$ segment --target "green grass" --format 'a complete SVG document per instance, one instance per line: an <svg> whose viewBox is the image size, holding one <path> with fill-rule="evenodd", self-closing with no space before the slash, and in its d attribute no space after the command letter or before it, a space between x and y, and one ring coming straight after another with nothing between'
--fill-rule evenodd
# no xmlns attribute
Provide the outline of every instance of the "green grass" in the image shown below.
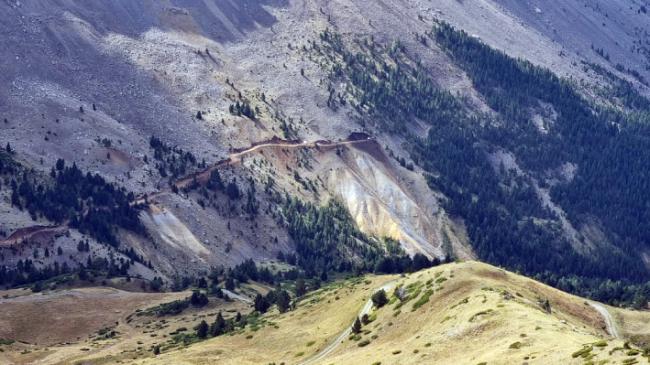
<svg viewBox="0 0 650 365"><path fill-rule="evenodd" d="M369 343L370 345L370 340L365 339L361 341L360 341L357 346L360 347L364 347L368 345Z"/></svg>
<svg viewBox="0 0 650 365"><path fill-rule="evenodd" d="M491 313L495 311L492 309L486 309L488 310L481 311L476 313L470 317L469 322L472 322L478 318L478 317L486 315Z"/></svg>
<svg viewBox="0 0 650 365"><path fill-rule="evenodd" d="M422 295L413 305L412 307L412 311L415 311L428 302L430 298L434 293L435 292L431 289L427 289Z"/></svg>
<svg viewBox="0 0 650 365"><path fill-rule="evenodd" d="M575 352L572 355L573 358L581 357L585 358L590 354L593 349L593 347L591 346L586 346L582 348L582 349Z"/></svg>
<svg viewBox="0 0 650 365"><path fill-rule="evenodd" d="M459 302L453 305L452 305L450 309L453 309L461 305L466 304L469 302L469 297L467 297L465 298Z"/></svg>
<svg viewBox="0 0 650 365"><path fill-rule="evenodd" d="M15 341L10 339L6 339L0 338L0 345L10 345L14 343Z"/></svg>
<svg viewBox="0 0 650 365"><path fill-rule="evenodd" d="M593 345L597 347L606 347L607 345L607 341L605 340L602 340L595 342Z"/></svg>

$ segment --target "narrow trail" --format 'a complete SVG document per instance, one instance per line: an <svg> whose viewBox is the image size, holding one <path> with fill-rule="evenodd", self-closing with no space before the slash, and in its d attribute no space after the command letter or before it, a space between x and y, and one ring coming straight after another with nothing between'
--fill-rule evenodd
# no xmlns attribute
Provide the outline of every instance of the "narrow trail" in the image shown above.
<svg viewBox="0 0 650 365"><path fill-rule="evenodd" d="M231 166L242 161L245 156L265 148L280 148L295 149L306 148L335 147L339 146L366 143L373 140L370 136L363 134L353 134L345 140L336 142L326 140L308 141L292 141L276 138L266 141L253 144L251 147L241 150L234 150L227 158L223 159L200 171L188 175L178 179L171 185L178 189L184 189L196 182L200 184L206 184L210 176L213 171L226 166ZM144 195L137 198L132 204L145 204L148 200L164 194L172 192L171 188L165 188L153 193Z"/></svg>
<svg viewBox="0 0 650 365"><path fill-rule="evenodd" d="M615 322L613 318L605 306L599 303L593 302L589 302L589 305L597 311L603 318L605 322L607 331L609 335L617 339L621 338L616 327Z"/></svg>
<svg viewBox="0 0 650 365"><path fill-rule="evenodd" d="M373 140L373 138L363 133L353 133L345 140L336 142L327 140L307 141L296 141L285 140L275 137L269 140L256 143L246 149L240 150L233 150L231 154L226 158L215 163L203 170L190 174L179 179L171 184L178 189L186 188L195 182L202 184L206 184L212 171L227 166L233 165L241 161L244 156L265 148L286 148L290 149L309 148L330 147L366 143ZM64 232L69 228L69 224L65 223L55 226L37 226L25 227L17 230L4 240L0 240L0 246L10 246L31 238L37 235L46 233L57 234ZM164 194L171 193L172 188L165 188L152 193L140 195L130 204L134 205L148 204L148 201Z"/></svg>
<svg viewBox="0 0 650 365"><path fill-rule="evenodd" d="M331 343L319 352L315 354L311 357L300 363L300 365L306 365L313 364L323 359L334 351L350 334L352 330L352 323ZM358 318L362 317L365 314L369 314L373 305L371 297L365 304L359 313ZM381 287L375 290L375 292L382 290L388 293L395 283L396 280L392 280Z"/></svg>

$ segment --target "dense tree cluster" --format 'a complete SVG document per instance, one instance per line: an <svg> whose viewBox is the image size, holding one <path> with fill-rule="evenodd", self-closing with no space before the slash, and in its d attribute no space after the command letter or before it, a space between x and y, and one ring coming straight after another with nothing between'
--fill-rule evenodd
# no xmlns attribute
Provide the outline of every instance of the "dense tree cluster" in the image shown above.
<svg viewBox="0 0 650 365"><path fill-rule="evenodd" d="M638 245L649 241L650 207L650 170L642 166L650 159L650 135L647 124L639 123L639 116L648 101L623 84L613 91L633 113L593 106L581 97L570 82L557 77L551 72L521 60L515 60L442 23L430 34L467 73L490 107L499 113L497 117L477 113L462 100L437 87L422 67L404 52L404 48L397 42L388 47L377 44L371 39L356 42L359 52L350 52L337 34L326 30L321 36L322 44L312 47L330 61L332 85L346 80L349 100L368 121L380 121L384 127L405 137L413 160L425 170L431 186L445 193L449 212L464 217L475 252L484 260L532 275L559 286L606 301L629 303L631 297L644 294L634 284L648 279L647 271L636 254ZM578 225L595 216L604 226L609 239L620 249L596 250L588 256L577 253L555 224L540 224L558 218L541 204L535 192L532 177L543 181L547 172L556 169L567 161L579 165L577 176L570 182L552 187L552 197L568 211L571 221ZM504 169L495 169L489 157L498 147L513 152L519 162L532 175L520 176ZM533 112L541 111L541 105L551 105L557 116L548 134L543 137L532 120ZM411 134L408 127L416 120L432 125L426 138ZM626 295L610 287L627 287L636 294Z"/></svg>
<svg viewBox="0 0 650 365"><path fill-rule="evenodd" d="M318 207L291 197L286 197L283 208L283 218L291 237L296 244L296 254L293 262L305 271L309 277L317 277L320 273L333 271L342 272L376 272L385 273L408 272L429 267L440 262L432 262L422 255L416 255L412 258L399 250L395 252L380 244L377 240L368 237L359 231L346 208L339 201L331 200L326 206Z"/></svg>
<svg viewBox="0 0 650 365"><path fill-rule="evenodd" d="M89 256L85 263L80 264L79 267L71 268L67 263L59 264L59 262L55 262L51 265L40 267L36 266L31 259L19 260L17 264L13 269L6 266L0 266L0 286L15 287L30 284L34 284L33 288L39 288L41 282L57 277L76 274L80 280L90 280L95 277L103 276L108 278L127 275L132 262L123 258L118 259L114 257L104 258L92 258Z"/></svg>
<svg viewBox="0 0 650 365"><path fill-rule="evenodd" d="M164 303L161 304L143 311L140 315L150 315L161 316L176 315L182 313L183 311L191 306L199 308L205 306L209 303L209 299L206 294L201 292L202 291L194 290L192 295L184 299L176 300Z"/></svg>
<svg viewBox="0 0 650 365"><path fill-rule="evenodd" d="M253 317L244 315L238 312L235 316L228 319L224 319L222 312L218 312L213 323L209 324L204 320L199 323L195 328L196 333L196 337L202 340L211 337L215 337L229 333L239 328L244 328L248 323L249 318Z"/></svg>
<svg viewBox="0 0 650 365"><path fill-rule="evenodd" d="M0 266L0 285L11 286L18 286L48 279L61 275L68 274L72 272L71 268L65 263L59 266L58 262L51 266L40 268L36 267L31 259L26 259L24 260L19 260L15 268L9 268L5 266Z"/></svg>
<svg viewBox="0 0 650 365"><path fill-rule="evenodd" d="M250 119L255 120L256 116L255 111L250 105L247 101L240 102L236 100L236 103L229 106L229 112L233 115L242 116L242 115Z"/></svg>
<svg viewBox="0 0 650 365"><path fill-rule="evenodd" d="M279 312L283 313L291 309L292 304L290 294L286 290L279 288L274 289L264 296L259 294L255 297L254 304L254 309L260 313L264 313L268 311L274 303L276 304Z"/></svg>
<svg viewBox="0 0 650 365"><path fill-rule="evenodd" d="M188 174L189 170L194 167L205 168L206 164L205 161L198 162L195 156L190 152L177 147L171 147L155 136L151 136L150 141L150 146L154 151L154 158L156 162L155 166L159 172L160 176L164 178L170 176L174 178Z"/></svg>
<svg viewBox="0 0 650 365"><path fill-rule="evenodd" d="M650 154L650 126L631 121L623 111L607 110L591 105L577 93L570 82L560 79L551 72L524 61L513 59L484 45L475 39L442 23L436 30L436 39L469 74L475 86L486 98L489 105L503 116L508 126L494 131L489 137L491 142L501 145L514 152L530 170L540 172L557 167L566 160L579 166L576 177L569 184L559 184L553 187L552 196L569 214L573 223L586 223L594 215L604 225L611 241L626 252L634 252L646 242L650 242L650 207L646 203L650 198L650 171L646 167ZM629 258L608 254L597 258L600 263L604 260L609 262L588 275L600 275L611 278L648 279L647 273L636 253ZM551 105L558 115L548 136L540 139L534 131L529 110L542 102ZM648 107L650 102L619 83L615 92L624 97L628 105L637 108Z"/></svg>
<svg viewBox="0 0 650 365"><path fill-rule="evenodd" d="M117 227L143 234L144 230L138 218L139 206L132 204L135 195L106 181L97 174L83 173L76 165L66 166L65 161L60 158L50 172L50 179L39 176L35 173L24 169L11 175L10 185L12 205L20 209L26 209L34 219L39 216L60 224L67 222L82 233L86 233L100 241L117 247L119 243L115 234Z"/></svg>

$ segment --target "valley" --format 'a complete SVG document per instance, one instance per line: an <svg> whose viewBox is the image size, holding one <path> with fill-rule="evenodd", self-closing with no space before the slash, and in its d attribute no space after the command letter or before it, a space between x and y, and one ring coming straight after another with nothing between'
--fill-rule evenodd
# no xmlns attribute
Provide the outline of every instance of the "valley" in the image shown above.
<svg viewBox="0 0 650 365"><path fill-rule="evenodd" d="M507 364L523 361L533 364L563 363L582 364L588 361L633 364L646 362L644 352L629 341L630 318L640 321L640 314L588 302L518 275L477 262L447 264L403 276L370 276L332 282L298 299L293 311L281 313L274 309L255 319L255 323L229 334L187 345L175 343L173 334L192 331L201 318L208 320L219 312L227 314L248 310L250 304L236 299L225 301L212 297L207 307L187 309L178 315L149 316L141 315L156 304L180 298L189 293L161 294L138 294L107 288L72 289L43 294L21 295L2 300L7 311L1 321L13 329L18 323L17 309L24 310L44 296L52 303L49 307L53 310L75 299L79 310L73 314L86 327L73 327L68 312L61 312L61 323L47 321L52 327L21 325L25 329L37 329L48 336L34 342L18 342L3 346L3 359L19 364L34 363L72 363L97 364L107 363L146 364L153 363L186 364L220 363L227 364L280 363L295 364L364 363L437 363L447 361L464 364ZM379 307L369 298L380 290L386 291L388 302ZM94 313L83 309L100 298L104 304ZM365 315L366 320L357 334L351 323ZM115 334L104 338L95 333L108 326ZM159 344L163 350L159 355L152 354L151 349ZM252 282L242 290L246 292L260 286ZM97 313L103 313L101 319L86 320Z"/></svg>
<svg viewBox="0 0 650 365"><path fill-rule="evenodd" d="M650 18L648 0L467 1L445 0L293 0L27 1L0 1L0 44L6 55L0 61L0 318L0 364L445 364L632 364L649 362L650 246Z"/></svg>

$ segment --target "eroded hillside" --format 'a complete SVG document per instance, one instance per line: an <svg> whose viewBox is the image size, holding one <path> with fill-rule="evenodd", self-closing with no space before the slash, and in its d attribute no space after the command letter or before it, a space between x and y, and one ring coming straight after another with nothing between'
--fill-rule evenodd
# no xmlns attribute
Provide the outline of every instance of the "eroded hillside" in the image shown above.
<svg viewBox="0 0 650 365"><path fill-rule="evenodd" d="M636 296L647 277L644 222L649 209L641 204L649 181L639 151L647 151L647 132L642 123L647 117L647 8L639 0L586 3L560 2L557 6L501 1L261 1L61 3L3 2L2 45L7 52L0 81L0 142L11 145L3 153L4 169L0 203L1 262L9 271L2 284L20 285L74 272L83 266L147 279L162 278L166 284L207 272L213 266L229 267L252 258L264 263L301 249L294 227L311 228L306 212L339 201L356 227L361 248L336 247L340 252L356 251L345 265L363 266L368 256L422 254L429 258L478 258L524 271L563 288L608 301L643 304ZM87 187L117 195L117 207L88 199ZM72 191L63 189L65 171L73 165L75 176L87 182ZM609 278L630 290L613 298L605 283ZM80 201L76 214L59 207L72 200ZM287 212L295 198L309 204L296 212ZM290 213L303 219L287 220Z"/></svg>

